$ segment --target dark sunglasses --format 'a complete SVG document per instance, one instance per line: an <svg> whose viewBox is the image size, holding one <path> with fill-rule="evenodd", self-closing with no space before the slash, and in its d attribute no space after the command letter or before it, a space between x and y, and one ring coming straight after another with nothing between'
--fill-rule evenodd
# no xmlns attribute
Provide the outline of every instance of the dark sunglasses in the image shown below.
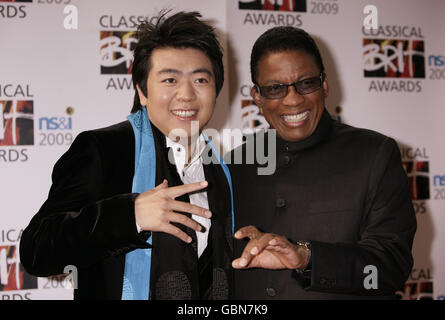
<svg viewBox="0 0 445 320"><path fill-rule="evenodd" d="M257 89L261 96L267 99L281 99L287 96L288 92L290 86L293 86L298 94L303 95L309 94L316 91L320 89L323 81L323 73L321 73L320 76L306 79L289 84L276 84L264 86L256 86Z"/></svg>

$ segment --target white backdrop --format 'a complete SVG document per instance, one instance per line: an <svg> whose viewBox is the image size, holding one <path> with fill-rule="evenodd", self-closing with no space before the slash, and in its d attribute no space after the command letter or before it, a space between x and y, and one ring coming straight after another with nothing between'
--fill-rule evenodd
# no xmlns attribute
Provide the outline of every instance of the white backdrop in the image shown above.
<svg viewBox="0 0 445 320"><path fill-rule="evenodd" d="M415 259L413 271L400 295L404 299L427 297L445 300L445 254L439 245L445 241L445 234L439 230L445 226L445 155L440 125L445 113L445 45L443 41L445 2L440 0L375 0L371 3L378 9L379 30L369 31L363 29L364 7L370 3L363 0L149 0L41 0L8 2L0 0L0 129L0 300L15 299L72 299L72 291L64 289L57 278L35 278L26 274L19 263L18 248L21 233L46 198L50 185L51 168L79 132L122 121L130 111L134 94L128 69L131 59L131 38L137 21L153 17L162 7L177 10L199 10L217 29L225 49L226 78L210 128L259 128L268 126L252 102L249 94L251 85L249 69L250 50L256 38L267 29L279 25L290 25L303 28L313 35L322 51L330 90L327 105L332 115L349 124L379 131L398 140L410 180L418 227L413 250ZM77 9L78 26L72 30L75 14L72 5Z"/></svg>

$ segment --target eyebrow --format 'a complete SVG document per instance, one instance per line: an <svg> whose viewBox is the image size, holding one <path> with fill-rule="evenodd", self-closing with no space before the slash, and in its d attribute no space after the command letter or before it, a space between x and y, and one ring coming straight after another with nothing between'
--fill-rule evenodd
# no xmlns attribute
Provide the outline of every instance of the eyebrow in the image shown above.
<svg viewBox="0 0 445 320"><path fill-rule="evenodd" d="M198 69L197 69L192 72L193 74L200 73L205 73L209 75L209 76L213 76L213 71L212 73L209 69L205 68L200 68Z"/></svg>
<svg viewBox="0 0 445 320"><path fill-rule="evenodd" d="M296 82L312 78L315 78L319 76L320 75L312 75L312 72L306 72L302 74L296 79L299 79L293 82ZM281 84L282 84L285 82L277 80L271 80L273 79L266 81L264 85Z"/></svg>
<svg viewBox="0 0 445 320"><path fill-rule="evenodd" d="M159 75L164 74L182 74L183 72L179 70L170 68L166 68L159 71L158 72ZM192 71L191 73L194 74L201 73L205 73L209 75L209 76L213 76L213 74L209 69L205 68L199 68L197 69Z"/></svg>

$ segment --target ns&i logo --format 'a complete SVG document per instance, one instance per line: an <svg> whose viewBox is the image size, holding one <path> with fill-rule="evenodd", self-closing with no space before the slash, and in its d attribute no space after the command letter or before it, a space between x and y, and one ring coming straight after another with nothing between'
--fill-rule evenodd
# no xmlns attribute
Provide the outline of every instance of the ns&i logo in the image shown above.
<svg viewBox="0 0 445 320"><path fill-rule="evenodd" d="M74 139L72 131L73 129L73 120L72 116L74 113L74 107L67 107L65 111L67 116L61 116L41 117L38 119L39 125L39 146L55 146L70 145Z"/></svg>

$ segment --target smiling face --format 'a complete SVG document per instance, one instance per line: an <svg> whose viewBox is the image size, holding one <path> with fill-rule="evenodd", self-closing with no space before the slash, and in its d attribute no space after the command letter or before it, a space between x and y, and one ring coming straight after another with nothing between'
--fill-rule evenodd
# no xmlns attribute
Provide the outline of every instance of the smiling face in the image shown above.
<svg viewBox="0 0 445 320"><path fill-rule="evenodd" d="M323 77L323 82L320 89L309 94L303 95L298 94L293 86L289 86L287 95L283 98L279 99L267 99L261 96L257 89L254 87L251 93L256 104L263 110L263 114L272 128L276 129L278 136L287 141L299 141L308 137L314 132L323 113L324 107L324 101L328 94L328 89L326 77ZM288 84L307 79L320 76L320 72L313 57L304 51L294 51L269 52L258 61L258 76L256 80L259 87L264 86L278 84Z"/></svg>
<svg viewBox="0 0 445 320"><path fill-rule="evenodd" d="M150 69L147 80L147 98L137 85L137 89L141 104L145 106L151 122L166 136L174 129L182 129L186 131L188 136L191 137L191 121L198 121L200 130L206 125L212 115L216 101L215 79L210 59L201 51L193 48L180 49L172 48L161 48L153 50L150 60Z"/></svg>

